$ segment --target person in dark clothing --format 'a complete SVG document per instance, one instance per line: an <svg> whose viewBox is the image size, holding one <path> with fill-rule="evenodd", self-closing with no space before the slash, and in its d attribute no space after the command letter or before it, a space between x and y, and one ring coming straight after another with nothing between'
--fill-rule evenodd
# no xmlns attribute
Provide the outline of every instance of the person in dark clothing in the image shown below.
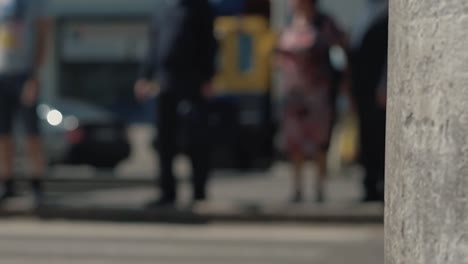
<svg viewBox="0 0 468 264"><path fill-rule="evenodd" d="M13 197L17 194L14 178L14 163L15 151L14 122L17 116L23 121L26 137L26 152L29 159L30 168L28 172L31 177L31 183L36 205L40 205L44 197L42 178L46 168L46 164L43 153L38 118L36 111L40 95L40 74L46 53L47 45L47 37L50 30L50 24L47 15L47 0L6 0L0 2L0 181L2 189L0 195L0 204Z"/></svg>
<svg viewBox="0 0 468 264"><path fill-rule="evenodd" d="M214 35L214 14L208 0L172 0L168 1L161 1L154 16L150 37L149 53L140 73L139 79L135 86L136 96L140 99L146 99L153 91L154 85L150 84L152 79L156 79L158 83L159 100L158 137L161 166L160 177L161 196L149 206L163 206L175 204L177 197L177 184L172 168L173 160L177 150L177 141L176 137L180 122L178 113L180 109L184 108L188 117L189 142L188 151L192 161L193 171L193 198L194 202L203 201L208 197L206 187L210 168L209 163L209 145L207 107L206 101L211 95L211 80L215 71L215 59L217 44ZM183 105L187 107L179 107Z"/></svg>
<svg viewBox="0 0 468 264"><path fill-rule="evenodd" d="M354 47L352 60L353 78L353 93L360 122L361 162L365 170L364 185L365 193L364 202L383 201L384 197L385 151L385 140L386 112L383 92L385 88L388 41L388 9L385 8L380 14L375 15L368 25L367 30L363 31L361 39L358 44Z"/></svg>

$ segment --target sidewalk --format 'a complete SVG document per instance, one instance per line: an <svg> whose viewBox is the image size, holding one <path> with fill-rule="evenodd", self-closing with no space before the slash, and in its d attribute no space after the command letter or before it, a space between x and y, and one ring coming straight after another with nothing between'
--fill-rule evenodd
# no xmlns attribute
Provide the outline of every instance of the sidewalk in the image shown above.
<svg viewBox="0 0 468 264"><path fill-rule="evenodd" d="M308 201L301 205L292 205L287 202L289 197L289 166L283 163L279 163L268 171L247 173L221 171L214 173L211 185L210 202L196 208L189 208L190 187L187 179L181 179L180 197L178 208L171 210L148 210L144 208L145 203L156 197L157 193L150 179L123 179L119 185L115 185L111 188L92 189L87 191L56 193L44 207L35 212L29 210L26 202L21 200L3 210L0 214L15 214L27 215L28 211L44 218L121 221L170 222L196 223L209 221L290 222L372 222L382 223L383 219L383 206L378 204L362 204L358 203L360 196L360 180L357 172L351 171L346 175L342 175L331 177L327 189L328 198L326 204L320 205L313 203L313 183L311 174L306 185Z"/></svg>

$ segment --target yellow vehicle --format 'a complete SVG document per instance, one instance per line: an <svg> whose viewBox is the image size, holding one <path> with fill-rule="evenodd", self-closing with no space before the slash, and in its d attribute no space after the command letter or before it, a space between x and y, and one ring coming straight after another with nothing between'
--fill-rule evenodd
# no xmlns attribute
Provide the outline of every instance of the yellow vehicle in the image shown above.
<svg viewBox="0 0 468 264"><path fill-rule="evenodd" d="M235 161L230 166L241 168L246 168L262 166L268 166L272 160L274 155L273 140L275 131L272 115L271 90L272 79L271 56L276 37L270 27L268 18L257 15L248 15L244 16L223 16L218 18L216 22L216 32L219 42L218 72L215 79L215 84L218 96L214 103L214 109L213 114L219 116L218 120L231 120L227 123L217 125L220 151L225 154L230 152L234 157L230 159L225 157L221 159ZM223 115L229 117L223 119ZM231 140L231 144L225 144Z"/></svg>

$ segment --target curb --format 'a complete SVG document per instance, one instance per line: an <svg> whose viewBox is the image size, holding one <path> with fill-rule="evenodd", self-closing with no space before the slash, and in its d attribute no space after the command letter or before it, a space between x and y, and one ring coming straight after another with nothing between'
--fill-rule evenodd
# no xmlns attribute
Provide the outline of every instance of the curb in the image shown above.
<svg viewBox="0 0 468 264"><path fill-rule="evenodd" d="M312 223L355 224L382 224L384 219L383 214L383 210L332 210L323 208L318 210L318 208L307 210L283 210L279 209L263 210L231 210L210 209L200 210L178 209L165 209L151 210L124 208L77 207L55 205L51 206L46 206L36 209L30 209L0 210L0 217L28 217L37 218L43 220L55 220L59 219L66 220L98 221L117 222L146 223L164 223L187 224L204 224L212 222L251 223Z"/></svg>

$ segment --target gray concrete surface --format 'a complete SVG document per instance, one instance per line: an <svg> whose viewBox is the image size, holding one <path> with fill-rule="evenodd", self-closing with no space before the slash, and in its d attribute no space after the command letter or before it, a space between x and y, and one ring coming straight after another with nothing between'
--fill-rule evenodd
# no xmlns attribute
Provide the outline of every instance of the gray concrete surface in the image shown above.
<svg viewBox="0 0 468 264"><path fill-rule="evenodd" d="M179 209L154 213L143 208L146 203L158 195L156 189L152 184L136 187L123 187L112 189L73 193L50 200L51 210L43 211L42 217L72 216L69 218L85 218L114 220L125 219L139 221L156 221L161 220L194 221L202 219L209 220L238 221L298 221L381 222L383 218L383 207L379 204L360 204L360 178L358 174L352 172L348 175L342 175L330 178L327 188L327 203L320 205L314 203L313 170L309 170L309 180L304 188L307 192L307 201L300 205L290 205L289 200L290 190L289 173L290 169L288 165L279 163L269 171L253 173L223 172L219 171L215 174L211 184L210 200L199 209L187 211L191 196L190 185L188 181L182 181L180 188ZM71 207L75 212L69 211Z"/></svg>
<svg viewBox="0 0 468 264"><path fill-rule="evenodd" d="M467 79L468 59L467 46L468 4L467 0L427 0L421 1L391 0L390 55L388 130L387 177L386 264L468 264L468 136L468 100Z"/></svg>
<svg viewBox="0 0 468 264"><path fill-rule="evenodd" d="M256 172L245 172L220 170L213 173L210 183L210 200L216 203L269 204L276 204L280 205L288 203L291 193L291 184L290 179L291 167L286 163L279 162L269 170ZM124 181L119 185L110 184L115 189L92 191L93 187L83 198L83 193L71 194L63 198L71 200L80 200L83 204L89 202L102 205L126 205L143 204L147 200L157 195L156 189L152 183L153 177L145 178L146 181L138 181L138 178L120 178ZM361 176L359 170L351 169L341 174L330 177L326 188L327 192L328 204L343 204L356 203L361 197ZM180 182L180 204L184 205L190 202L191 192L190 187L189 166L184 165L177 167ZM314 198L314 179L315 169L310 164L306 172L307 176L304 188L307 200L305 204L313 204ZM53 190L60 194L59 185ZM132 185L132 179L137 183ZM72 189L73 185L66 188ZM118 182L119 178L113 178ZM112 182L112 178L107 178Z"/></svg>
<svg viewBox="0 0 468 264"><path fill-rule="evenodd" d="M0 221L0 263L5 264L61 264L65 263L72 264L144 264L148 263L169 264L225 263L260 264L313 264L372 264L383 263L383 227L378 225L356 226L265 225L233 225L219 224L194 226L172 225L101 224L95 223L63 222L39 222L13 219Z"/></svg>
<svg viewBox="0 0 468 264"><path fill-rule="evenodd" d="M52 179L46 185L48 196L46 206L37 211L31 211L31 200L29 196L24 196L5 204L0 210L0 215L21 214L38 215L44 218L58 218L118 221L173 222L236 221L266 222L270 221L283 222L299 221L306 222L373 222L381 223L383 219L383 207L379 204L369 204L363 205L358 202L361 194L360 175L358 171L350 170L346 173L330 177L327 189L327 202L322 205L314 204L313 167L309 167L307 184L303 187L307 192L307 201L301 205L291 205L288 201L290 197L289 166L285 163L278 163L268 171L260 172L241 173L233 171L218 171L214 173L210 188L210 201L196 208L188 208L191 195L188 174L181 171L180 198L177 210L148 210L143 206L158 195L151 178L106 178L74 180Z"/></svg>
<svg viewBox="0 0 468 264"><path fill-rule="evenodd" d="M46 187L48 199L45 207L38 211L32 210L31 197L21 197L0 207L0 215L19 215L40 216L46 218L55 218L124 221L142 221L153 222L158 221L181 222L222 220L227 221L282 221L322 222L326 221L343 222L383 222L383 208L380 204L362 205L358 203L361 197L361 174L358 168L345 169L334 166L327 187L327 204L317 206L314 202L314 175L316 171L312 163L307 166L307 180L304 188L307 200L303 205L293 206L288 203L291 193L290 179L291 167L288 163L278 162L269 169L262 171L246 172L219 170L213 172L210 188L210 202L204 205L202 210L187 210L191 195L189 186L190 162L183 156L178 156L174 166L181 182L179 206L178 210L148 211L143 207L147 202L157 196L154 180L158 168L157 155L150 146L154 131L149 126L136 126L129 129L132 146L132 155L114 170L108 171L101 171L85 166L60 166L51 168L47 178ZM20 187L28 187L22 179Z"/></svg>

